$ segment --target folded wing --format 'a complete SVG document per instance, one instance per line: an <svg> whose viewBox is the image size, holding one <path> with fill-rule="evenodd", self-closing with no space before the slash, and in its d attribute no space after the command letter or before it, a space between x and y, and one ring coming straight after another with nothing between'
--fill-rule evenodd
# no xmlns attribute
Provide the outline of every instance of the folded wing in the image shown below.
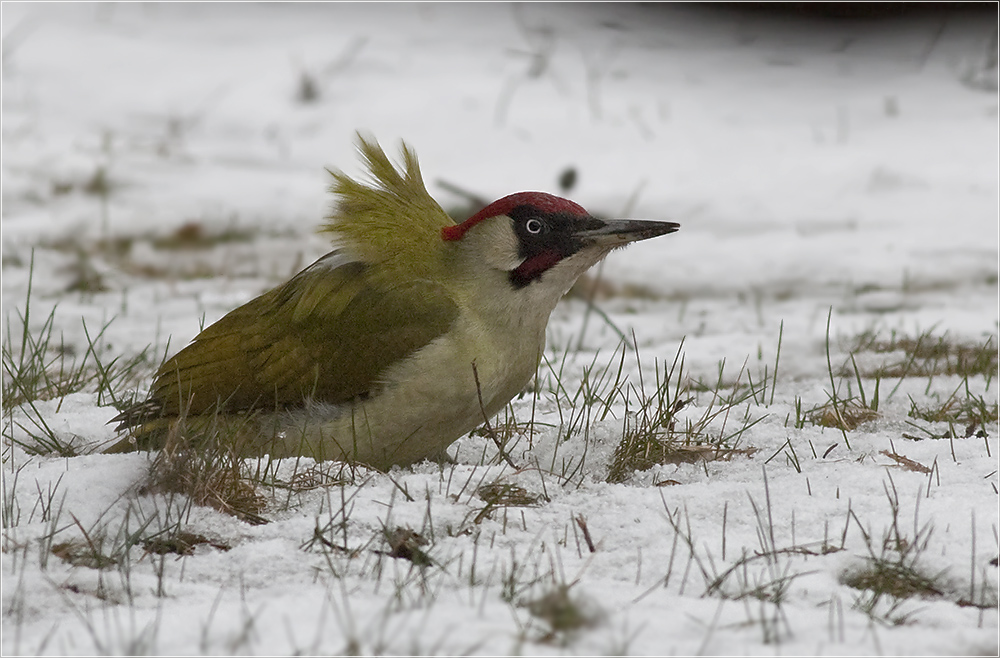
<svg viewBox="0 0 1000 658"><path fill-rule="evenodd" d="M237 308L199 334L192 343L166 362L159 372L141 414L161 416L189 415L294 408L310 400L338 404L375 393L382 382L381 377L388 366L410 355L447 331L457 315L457 306L439 285L418 279L390 286L369 275L367 264L348 260L336 252L324 257L285 284ZM126 411L122 416L125 425L134 425Z"/></svg>

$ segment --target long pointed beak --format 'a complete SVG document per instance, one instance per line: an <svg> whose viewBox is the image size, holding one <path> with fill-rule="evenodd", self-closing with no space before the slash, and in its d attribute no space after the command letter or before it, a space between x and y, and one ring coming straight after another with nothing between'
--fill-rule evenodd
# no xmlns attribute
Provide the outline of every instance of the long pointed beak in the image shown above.
<svg viewBox="0 0 1000 658"><path fill-rule="evenodd" d="M681 227L678 223L672 222L645 220L617 219L607 220L592 218L587 222L586 229L574 232L576 237L609 247L622 246L629 243L675 232Z"/></svg>

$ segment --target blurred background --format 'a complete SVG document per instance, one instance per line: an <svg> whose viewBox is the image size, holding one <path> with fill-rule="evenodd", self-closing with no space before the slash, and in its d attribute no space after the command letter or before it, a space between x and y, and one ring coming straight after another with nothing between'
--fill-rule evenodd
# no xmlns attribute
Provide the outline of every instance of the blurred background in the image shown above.
<svg viewBox="0 0 1000 658"><path fill-rule="evenodd" d="M361 173L353 145L355 130L369 131L394 155L402 138L417 150L429 190L456 217L513 191L539 189L571 197L596 214L679 220L681 233L613 255L600 275L617 290L660 299L813 300L876 313L927 312L926 323L970 315L995 295L997 278L997 29L995 4L410 4L3 4L3 300L23 297L33 248L37 295L81 300L80 313L126 314L153 299L161 316L198 316L171 301L195 296L200 313L215 316L292 274L328 247L314 232L329 207L327 167ZM996 306L974 322L995 326ZM192 320L162 330L193 332Z"/></svg>

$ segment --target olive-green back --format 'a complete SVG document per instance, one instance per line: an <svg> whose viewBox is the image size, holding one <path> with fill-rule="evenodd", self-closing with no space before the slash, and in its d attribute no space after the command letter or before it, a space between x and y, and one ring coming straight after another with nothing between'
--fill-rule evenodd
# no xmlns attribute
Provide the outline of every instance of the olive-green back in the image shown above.
<svg viewBox="0 0 1000 658"><path fill-rule="evenodd" d="M390 288L371 281L363 272L369 266L353 263L331 271L320 268L305 271L292 280L238 308L204 330L191 344L168 361L162 368L151 391L165 415L210 413L221 402L225 411L295 407L307 398L337 404L374 392L386 367L408 356L448 330L458 311L454 303L440 287L425 281L409 281Z"/></svg>

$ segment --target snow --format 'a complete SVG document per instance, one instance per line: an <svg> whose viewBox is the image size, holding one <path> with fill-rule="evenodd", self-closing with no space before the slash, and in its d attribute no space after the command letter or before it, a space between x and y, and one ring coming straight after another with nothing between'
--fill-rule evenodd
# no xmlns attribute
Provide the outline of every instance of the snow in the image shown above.
<svg viewBox="0 0 1000 658"><path fill-rule="evenodd" d="M254 526L207 506L144 490L151 455L32 456L19 447L41 419L57 436L84 450L114 440L112 398L94 387L4 410L3 653L327 653L970 654L997 653L997 422L982 437L914 440L902 436L949 429L907 415L953 393L997 401L996 380L944 374L883 381L878 417L849 432L808 423L795 428L797 398L805 411L828 402L827 323L833 369L848 363L853 338L867 330L914 337L924 332L979 346L998 331L998 101L983 67L996 22L984 12L912 15L885 21L823 21L692 5L321 4L3 4L2 327L18 345L32 258L31 329L38 333L52 310L56 339L80 356L96 333L102 364L151 350L138 382L122 382L116 396L145 391L156 359L185 345L203 325L286 279L326 251L316 230L329 206L327 167L360 174L353 132L367 130L396 158L401 137L417 151L429 190L447 209L463 204L440 180L492 199L522 189L558 192L558 175L573 165L580 182L568 195L594 213L678 221L681 231L611 254L599 272L621 295L597 298L598 307L639 346L622 360L629 383L649 393L682 344L685 375L707 383L744 384L773 376L780 330L781 350L774 400L747 400L733 407L726 431L758 418L727 459L658 465L610 485L604 476L623 431L624 399L602 419L598 407L576 407L584 420L569 432L570 403L588 368L618 370L619 334L578 298L567 298L553 313L538 393L513 401L512 414L538 430L507 447L517 469L501 463L488 439L470 435L451 447L458 464L355 473L347 484L294 489L261 487L268 523ZM895 517L920 573L934 578L940 597L885 598L865 613L865 593L844 583L874 555L897 555L886 543ZM60 558L53 545L105 541L106 551L131 532L140 540L116 565L100 569ZM209 538L189 555L144 551L141 540L172 527ZM196 249L167 249L159 242L189 223L240 237ZM400 526L420 533L430 566L391 556L385 534ZM493 481L518 486L538 502L493 509L475 491ZM585 623L552 633L543 604L565 592ZM320 467L305 459L272 465L279 481ZM696 423L713 401L703 391L676 419ZM69 290L84 270L98 273L98 289ZM314 81L316 100L298 99L304 74ZM896 453L933 470L930 474L900 467ZM853 375L838 379L841 396L858 389ZM106 246L115 239L132 241L125 257ZM561 372L565 395L553 393L553 372ZM857 355L897 363L905 354Z"/></svg>

